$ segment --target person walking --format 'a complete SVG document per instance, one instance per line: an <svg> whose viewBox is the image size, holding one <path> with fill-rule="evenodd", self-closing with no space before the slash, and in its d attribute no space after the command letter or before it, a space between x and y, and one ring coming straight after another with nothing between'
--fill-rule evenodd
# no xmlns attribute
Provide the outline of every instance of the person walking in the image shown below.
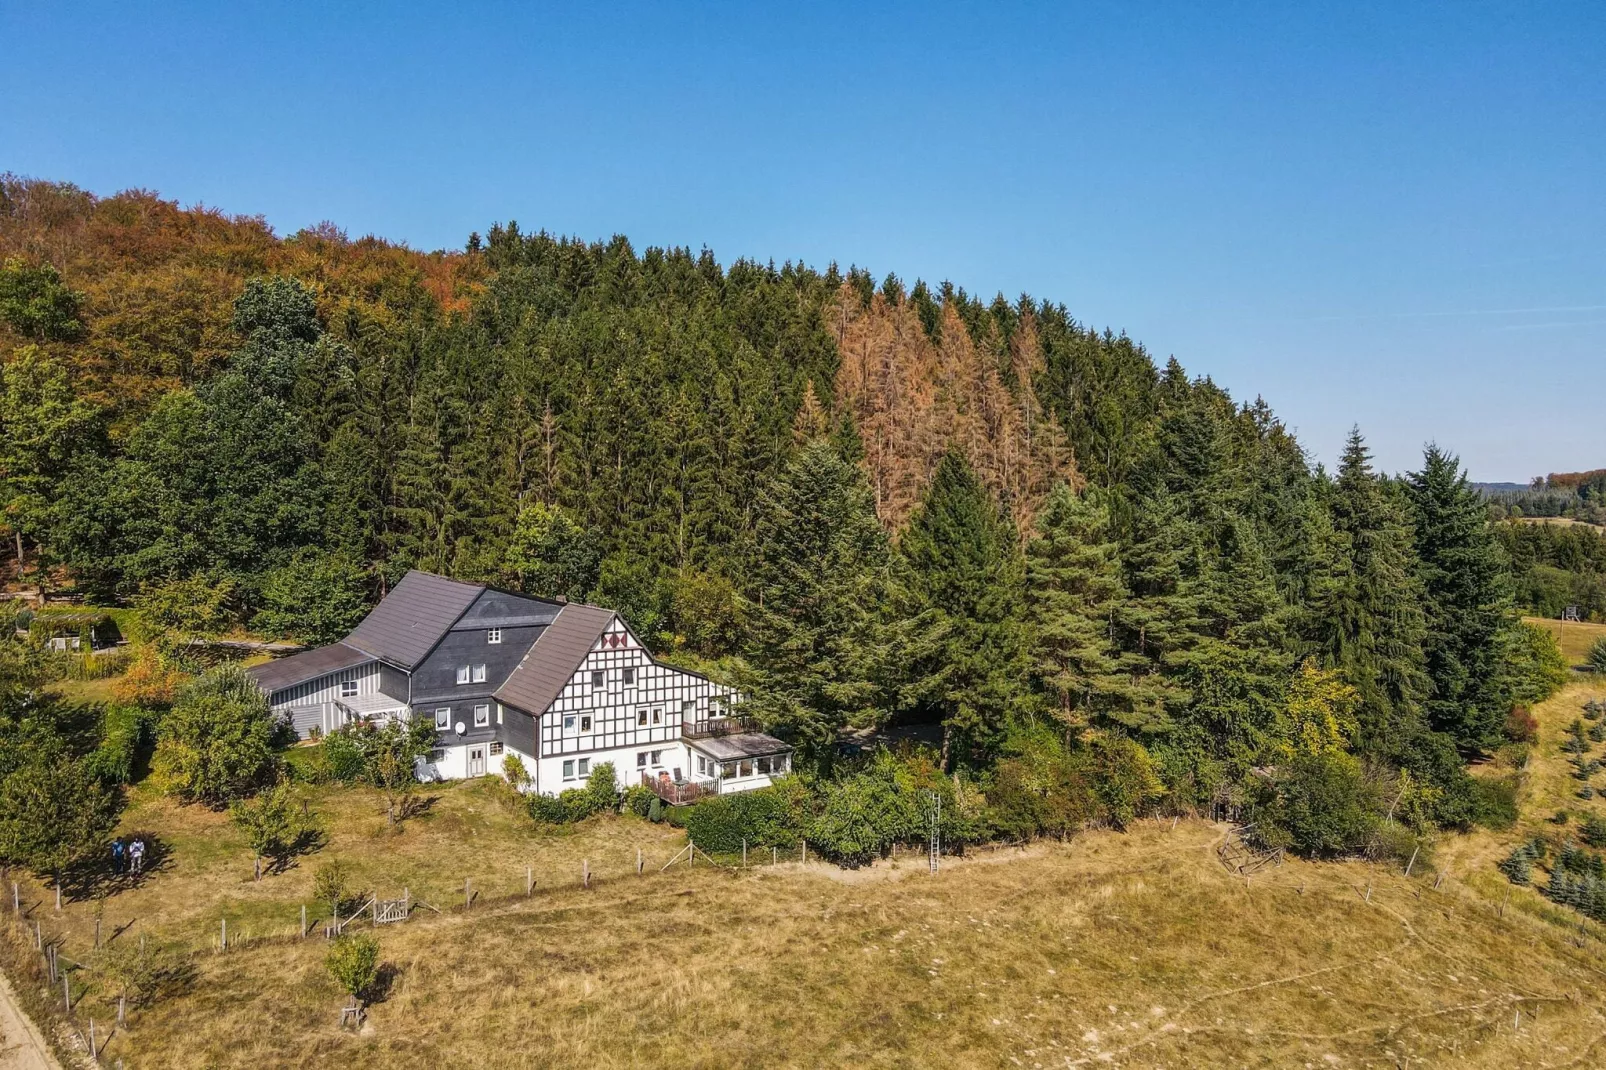
<svg viewBox="0 0 1606 1070"><path fill-rule="evenodd" d="M115 875L123 875L125 867L125 846L120 837L113 841L112 848L112 857Z"/></svg>
<svg viewBox="0 0 1606 1070"><path fill-rule="evenodd" d="M131 865L131 872L136 875L141 873L145 848L143 840L136 838L129 847L128 852Z"/></svg>

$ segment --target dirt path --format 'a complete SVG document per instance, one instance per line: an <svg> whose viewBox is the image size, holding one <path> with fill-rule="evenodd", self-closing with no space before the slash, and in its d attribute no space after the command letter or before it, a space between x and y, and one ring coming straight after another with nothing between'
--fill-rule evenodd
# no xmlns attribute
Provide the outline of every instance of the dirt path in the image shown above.
<svg viewBox="0 0 1606 1070"><path fill-rule="evenodd" d="M0 1070L61 1070L60 1065L50 1052L47 1044L32 1022L21 1010L9 981L0 973Z"/></svg>

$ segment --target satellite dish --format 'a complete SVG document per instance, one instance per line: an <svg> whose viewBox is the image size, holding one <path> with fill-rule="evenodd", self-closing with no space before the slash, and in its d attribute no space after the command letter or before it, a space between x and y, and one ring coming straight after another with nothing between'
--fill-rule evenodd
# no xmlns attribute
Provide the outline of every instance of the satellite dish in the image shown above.
<svg viewBox="0 0 1606 1070"><path fill-rule="evenodd" d="M464 722L458 720L454 725L456 733L460 735L464 733L466 729Z"/></svg>

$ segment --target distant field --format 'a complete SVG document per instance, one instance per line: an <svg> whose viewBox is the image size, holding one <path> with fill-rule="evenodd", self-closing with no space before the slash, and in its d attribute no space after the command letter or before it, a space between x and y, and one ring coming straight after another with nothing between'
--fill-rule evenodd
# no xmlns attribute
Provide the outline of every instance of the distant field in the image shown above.
<svg viewBox="0 0 1606 1070"><path fill-rule="evenodd" d="M1593 643L1606 636L1606 624L1566 622L1541 618L1525 618L1528 622L1545 628L1555 634L1563 654L1571 665L1579 665L1583 663Z"/></svg>
<svg viewBox="0 0 1606 1070"><path fill-rule="evenodd" d="M395 893L404 885L447 913L420 910L408 923L379 930L383 957L398 973L361 1035L336 1028L340 998L322 969L323 940L285 938L198 956L199 982L188 993L134 1014L101 1057L131 1068L335 1065L344 1067L585 1066L1058 1066L1601 1065L1606 1018L1600 929L1503 880L1492 864L1571 796L1556 742L1589 690L1582 683L1538 710L1543 736L1526 776L1528 815L1518 828L1449 838L1406 879L1396 865L1286 863L1245 881L1230 876L1214 857L1223 829L1200 821L1142 822L1133 829L949 860L935 879L917 856L850 873L820 864L657 870L681 842L677 831L628 818L594 821L565 834L532 831L486 781L442 789L427 816L391 835L371 793L314 791L310 800L330 818L331 844L290 872L253 884L247 855L224 818L137 793L127 826L159 830L172 853L145 886L107 899L103 929L164 934L201 947L215 939L220 916L249 938L288 933L317 863L335 855L354 861L369 887ZM67 907L67 955L92 962L93 901ZM61 925L36 885L25 890L48 931ZM466 914L456 908L465 875L487 896ZM89 993L81 1010L108 1021L112 1006ZM525 861L536 865L537 895L521 898ZM577 888L582 857L599 878L589 892ZM637 845L651 860L645 877L632 875Z"/></svg>

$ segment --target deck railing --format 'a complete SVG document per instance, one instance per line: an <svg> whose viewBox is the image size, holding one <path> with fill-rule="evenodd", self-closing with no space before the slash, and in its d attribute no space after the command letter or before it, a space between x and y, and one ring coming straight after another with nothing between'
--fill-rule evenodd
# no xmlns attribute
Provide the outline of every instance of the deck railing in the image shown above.
<svg viewBox="0 0 1606 1070"><path fill-rule="evenodd" d="M686 739L697 739L714 738L737 733L757 731L758 725L749 718L726 716L682 723L682 737Z"/></svg>
<svg viewBox="0 0 1606 1070"><path fill-rule="evenodd" d="M685 805L719 793L717 782L712 780L679 782L643 775L642 783L652 789L663 801L672 805Z"/></svg>

